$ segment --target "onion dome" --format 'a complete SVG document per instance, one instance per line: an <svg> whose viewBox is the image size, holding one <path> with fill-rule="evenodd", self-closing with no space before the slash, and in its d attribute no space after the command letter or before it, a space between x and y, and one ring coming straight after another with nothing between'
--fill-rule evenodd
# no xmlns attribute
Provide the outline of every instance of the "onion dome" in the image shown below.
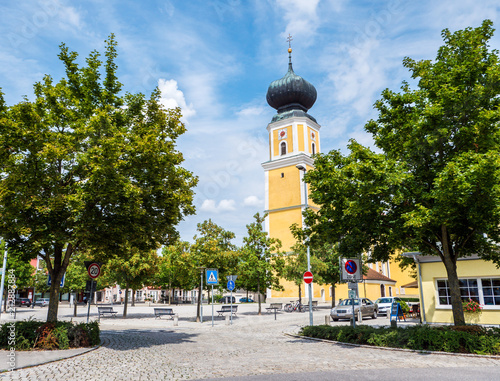
<svg viewBox="0 0 500 381"><path fill-rule="evenodd" d="M289 64L288 71L283 78L273 81L269 86L266 97L269 105L277 110L278 114L285 113L294 110L298 110L306 113L314 104L317 97L317 93L315 87L310 83L301 77L295 74L292 67L291 56L292 49L289 47Z"/></svg>

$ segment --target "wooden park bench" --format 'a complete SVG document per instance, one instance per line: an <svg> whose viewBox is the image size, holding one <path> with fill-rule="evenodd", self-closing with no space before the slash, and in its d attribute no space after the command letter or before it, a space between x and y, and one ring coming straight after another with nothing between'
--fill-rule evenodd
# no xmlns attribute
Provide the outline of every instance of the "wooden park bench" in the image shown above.
<svg viewBox="0 0 500 381"><path fill-rule="evenodd" d="M269 312L272 312L281 311L282 309L283 304L281 303L270 303L270 306L265 309Z"/></svg>
<svg viewBox="0 0 500 381"><path fill-rule="evenodd" d="M217 311L219 317L220 316L224 316L224 313L231 313L232 310L232 316L236 316L236 314L238 306L225 305L220 308L222 309Z"/></svg>
<svg viewBox="0 0 500 381"><path fill-rule="evenodd" d="M172 308L154 308L154 311L155 319L161 319L161 316L167 316L173 319L175 315Z"/></svg>
<svg viewBox="0 0 500 381"><path fill-rule="evenodd" d="M117 311L115 311L114 312L113 307L99 307L98 305L98 318L100 319L101 316L110 315L113 317L116 317Z"/></svg>

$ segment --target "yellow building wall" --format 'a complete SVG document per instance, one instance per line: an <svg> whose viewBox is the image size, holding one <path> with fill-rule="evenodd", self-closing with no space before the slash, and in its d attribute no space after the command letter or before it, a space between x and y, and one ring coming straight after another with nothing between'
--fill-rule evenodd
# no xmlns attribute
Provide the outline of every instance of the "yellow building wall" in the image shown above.
<svg viewBox="0 0 500 381"><path fill-rule="evenodd" d="M294 209L289 209L280 211L270 212L269 215L269 236L279 238L282 243L282 251L288 252L292 246L297 243L290 230L290 226L294 223L301 225L301 211L300 207L298 207Z"/></svg>
<svg viewBox="0 0 500 381"><path fill-rule="evenodd" d="M287 143L287 153L292 152L293 150L293 138L292 127L291 125L283 128L276 129L273 131L274 147L274 155L276 156L280 155L280 143L284 141L288 142ZM286 129L287 133L287 137L288 138L279 140L279 132L284 129Z"/></svg>
<svg viewBox="0 0 500 381"><path fill-rule="evenodd" d="M297 126L298 140L298 148L300 152L304 152L304 142L302 137L304 136L304 127L302 124L298 124Z"/></svg>
<svg viewBox="0 0 500 381"><path fill-rule="evenodd" d="M451 307L442 307L438 305L438 299L436 280L441 279L448 279L443 262L433 262L431 263L421 263L422 286L422 290L424 301L425 317L427 322L432 323L453 323L453 320ZM460 278L468 278L491 277L500 278L500 269L490 262L477 259L475 260L467 260L457 261L457 271ZM479 315L469 316L466 315L466 322L476 324L500 324L500 306L489 306L484 308Z"/></svg>
<svg viewBox="0 0 500 381"><path fill-rule="evenodd" d="M289 207L298 206L301 204L300 189L300 171L294 166L290 166L269 171L269 210L271 210ZM274 237L280 237L278 236L270 235ZM287 228L292 224L290 223Z"/></svg>
<svg viewBox="0 0 500 381"><path fill-rule="evenodd" d="M416 272L409 267L404 270L399 266L399 262L395 260L397 254L393 256L389 262L390 272L390 278L396 281L396 285L394 286L395 292L393 296L407 297L412 298L418 298L418 288L409 288L401 289L401 286L414 282L417 278L416 276Z"/></svg>

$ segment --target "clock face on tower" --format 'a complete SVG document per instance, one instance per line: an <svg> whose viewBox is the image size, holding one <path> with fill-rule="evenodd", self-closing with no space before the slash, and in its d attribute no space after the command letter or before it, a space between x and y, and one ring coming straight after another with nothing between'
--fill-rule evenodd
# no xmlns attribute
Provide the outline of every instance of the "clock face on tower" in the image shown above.
<svg viewBox="0 0 500 381"><path fill-rule="evenodd" d="M286 139L287 137L287 129L285 128L278 131L279 140Z"/></svg>

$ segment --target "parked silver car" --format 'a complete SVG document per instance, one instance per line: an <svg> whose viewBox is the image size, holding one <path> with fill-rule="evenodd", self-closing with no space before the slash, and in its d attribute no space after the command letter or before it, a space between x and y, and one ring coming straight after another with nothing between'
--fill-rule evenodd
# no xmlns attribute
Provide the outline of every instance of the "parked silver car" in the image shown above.
<svg viewBox="0 0 500 381"><path fill-rule="evenodd" d="M354 300L354 305L356 320L358 320L359 311L361 308L362 317L372 317L373 319L377 318L378 309L377 305L367 298L362 298L358 299L347 299L341 301L337 306L332 309L330 314L333 321L337 321L340 319L352 319L352 301Z"/></svg>
<svg viewBox="0 0 500 381"><path fill-rule="evenodd" d="M33 305L42 307L50 305L49 304L49 298L38 298Z"/></svg>

